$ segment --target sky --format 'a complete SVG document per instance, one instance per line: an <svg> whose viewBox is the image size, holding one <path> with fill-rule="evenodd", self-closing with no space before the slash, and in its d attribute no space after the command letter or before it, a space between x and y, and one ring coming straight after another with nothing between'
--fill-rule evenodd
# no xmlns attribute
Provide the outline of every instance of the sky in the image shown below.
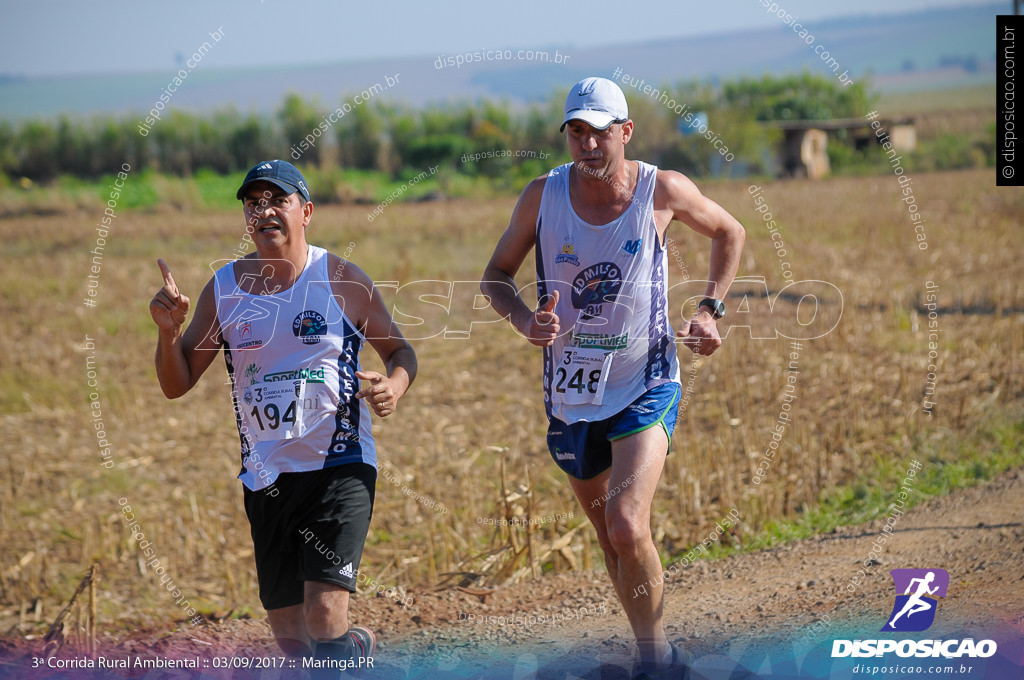
<svg viewBox="0 0 1024 680"><path fill-rule="evenodd" d="M780 26L780 19L768 13L761 0L588 0L584 3L560 3L555 0L514 0L505 3L486 0L403 0L395 2L361 2L318 0L184 0L175 2L0 0L5 31L0 44L0 76L48 76L147 72L175 69L214 33L223 37L205 59L220 68L364 61L390 57L431 56L488 49L579 48ZM989 0L771 0L807 25L836 17L901 13L931 8L995 4ZM1012 0L1005 0L1006 14L1011 12Z"/></svg>

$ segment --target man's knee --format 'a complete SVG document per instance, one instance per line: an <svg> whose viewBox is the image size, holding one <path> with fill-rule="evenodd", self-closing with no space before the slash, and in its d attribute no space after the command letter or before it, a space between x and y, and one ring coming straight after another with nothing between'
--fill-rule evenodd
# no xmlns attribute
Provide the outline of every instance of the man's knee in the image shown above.
<svg viewBox="0 0 1024 680"><path fill-rule="evenodd" d="M608 518L608 541L611 547L619 556L627 558L639 554L642 550L652 540L648 522L642 522L630 517L619 515Z"/></svg>
<svg viewBox="0 0 1024 680"><path fill-rule="evenodd" d="M312 640L332 640L344 634L348 629L347 607L336 598L326 597L315 597L308 601L305 610L305 621L307 632Z"/></svg>

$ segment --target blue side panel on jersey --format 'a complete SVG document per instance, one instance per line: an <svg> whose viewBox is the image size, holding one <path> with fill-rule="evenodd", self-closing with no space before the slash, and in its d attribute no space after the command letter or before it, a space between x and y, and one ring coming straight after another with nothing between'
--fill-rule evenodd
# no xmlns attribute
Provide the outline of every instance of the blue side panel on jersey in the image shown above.
<svg viewBox="0 0 1024 680"><path fill-rule="evenodd" d="M664 247L660 242L656 242L652 254L654 259L652 269L650 312L648 335L648 356L645 372L645 386L648 390L670 381L670 368L668 358L668 344L671 340L666 312L665 288Z"/></svg>
<svg viewBox="0 0 1024 680"><path fill-rule="evenodd" d="M538 302L550 295L545 274L543 252L540 235L542 227L542 218L538 216L535 244L536 266L538 285ZM543 382L544 402L546 414L550 420L551 414L550 386L552 377L552 362L551 347L543 347Z"/></svg>
<svg viewBox="0 0 1024 680"><path fill-rule="evenodd" d="M232 386L232 404L236 419L236 426L238 430L240 442L240 453L242 464L239 474L245 473L244 462L251 452L246 438L242 433L242 420L239 405L234 391L235 381L235 374L233 362L233 357L230 349L226 342L223 344L225 363L229 379Z"/></svg>
<svg viewBox="0 0 1024 680"><path fill-rule="evenodd" d="M336 425L324 465L324 468L346 463L363 462L362 449L359 439L361 408L360 401L354 397L359 387L359 380L355 375L359 345L358 333L349 323L347 319L343 317L343 348L338 357L339 385L339 405L335 415Z"/></svg>

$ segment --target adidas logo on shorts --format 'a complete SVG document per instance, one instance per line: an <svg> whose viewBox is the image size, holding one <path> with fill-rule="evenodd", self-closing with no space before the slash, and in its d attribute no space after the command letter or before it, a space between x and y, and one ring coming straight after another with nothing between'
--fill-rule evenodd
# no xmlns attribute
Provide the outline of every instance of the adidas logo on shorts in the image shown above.
<svg viewBox="0 0 1024 680"><path fill-rule="evenodd" d="M343 568L339 570L339 574L344 577L350 578L354 578L354 575L351 563L347 563Z"/></svg>

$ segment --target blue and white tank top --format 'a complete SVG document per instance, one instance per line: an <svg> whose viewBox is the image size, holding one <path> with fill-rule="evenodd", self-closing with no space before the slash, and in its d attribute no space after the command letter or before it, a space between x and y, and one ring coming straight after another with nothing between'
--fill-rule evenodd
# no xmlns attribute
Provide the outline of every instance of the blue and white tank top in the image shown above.
<svg viewBox="0 0 1024 680"><path fill-rule="evenodd" d="M270 486L280 473L310 471L358 461L375 466L377 461L368 405L354 397L360 386L355 374L359 369L358 353L366 340L332 295L326 250L310 245L306 265L296 282L288 290L270 296L245 293L236 281L233 261L218 270L214 276L217 314L225 347L225 360L232 383L232 394L241 446L242 468L238 477L253 491Z"/></svg>
<svg viewBox="0 0 1024 680"><path fill-rule="evenodd" d="M537 224L536 256L540 298L559 290L559 300L554 311L560 319L560 336L544 352L544 379L545 405L548 413L567 423L603 420L619 412L645 392L667 382L679 382L679 370L673 331L667 313L667 252L659 238L653 212L657 167L640 162L636 189L630 206L617 219L598 227L578 217L570 202L569 181L571 163L550 170L544 186Z"/></svg>

